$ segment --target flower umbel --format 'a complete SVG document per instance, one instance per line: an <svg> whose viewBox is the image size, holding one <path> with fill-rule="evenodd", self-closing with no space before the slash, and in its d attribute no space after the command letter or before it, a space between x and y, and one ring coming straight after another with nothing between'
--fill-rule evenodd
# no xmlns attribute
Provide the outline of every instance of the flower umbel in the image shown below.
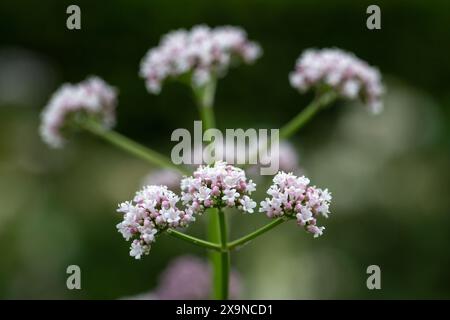
<svg viewBox="0 0 450 320"><path fill-rule="evenodd" d="M227 207L235 207L246 212L253 213L256 203L249 196L255 189L255 185L251 180L247 180L245 173L242 169L230 165L223 161L218 161L212 166L200 166L194 173L192 177L186 177L181 181L182 199L183 203L192 211L199 214L203 213L205 209L212 207L218 208Z"/></svg>
<svg viewBox="0 0 450 320"><path fill-rule="evenodd" d="M377 113L381 111L383 107L381 99L384 90L381 81L381 76L378 70L352 54L339 49L308 49L298 58L294 71L290 73L290 82L293 87L303 92L313 88L330 88L337 92L341 97L352 99L360 97L364 103L368 105L372 112Z"/></svg>
<svg viewBox="0 0 450 320"><path fill-rule="evenodd" d="M160 186L150 185L137 192L133 200L121 203L117 211L123 213L123 221L117 225L117 229L127 241L133 239L130 250L130 255L138 259L143 255L149 253L152 244L155 240L158 234L170 228L186 227L191 222L196 221L191 210L182 211L175 207L180 198L176 195L165 186Z"/></svg>
<svg viewBox="0 0 450 320"><path fill-rule="evenodd" d="M40 133L44 141L52 147L62 147L66 140L67 129L76 126L77 122L87 117L100 123L103 127L108 128L112 127L115 123L115 110L117 99L117 95L116 90L101 79L95 76L89 78L78 84L64 84L54 93L49 102L42 112L41 119Z"/></svg>
<svg viewBox="0 0 450 320"><path fill-rule="evenodd" d="M234 61L242 61L246 63L253 63L261 54L261 48L255 43L248 40L245 31L237 27L227 26L213 28L203 25L198 25L189 30L184 29L173 31L163 36L158 47L150 49L141 62L140 75L145 78L148 91L152 93L159 93L164 81L169 78L176 78L186 74L190 83L197 87L203 86L214 77L223 76Z"/></svg>
<svg viewBox="0 0 450 320"><path fill-rule="evenodd" d="M261 202L260 212L265 212L269 218L273 218L285 216L295 218L300 226L304 227L306 231L312 233L316 237L321 236L325 227L317 227L317 219L319 216L328 217L330 201L332 197L330 193L327 189L323 190L314 186L310 186L310 180L304 176L298 177L291 173L279 172L273 179L274 184L268 189L267 193L270 197Z"/></svg>

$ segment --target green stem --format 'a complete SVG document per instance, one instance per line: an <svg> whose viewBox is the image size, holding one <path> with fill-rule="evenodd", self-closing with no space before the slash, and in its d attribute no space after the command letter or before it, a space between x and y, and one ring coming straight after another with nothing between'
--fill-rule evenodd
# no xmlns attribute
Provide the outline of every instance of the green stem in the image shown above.
<svg viewBox="0 0 450 320"><path fill-rule="evenodd" d="M200 246L204 248L213 250L221 252L223 250L223 246L203 240L183 233L182 233L170 228L166 230L168 234L176 238L186 241L195 245Z"/></svg>
<svg viewBox="0 0 450 320"><path fill-rule="evenodd" d="M286 139L290 137L312 119L313 116L323 107L333 102L336 98L336 94L332 91L328 91L318 95L313 101L292 119L280 129L279 139L281 140ZM250 163L254 163L262 153L266 151L270 147L267 145L263 146L258 146L249 156L249 162L242 167L248 167Z"/></svg>
<svg viewBox="0 0 450 320"><path fill-rule="evenodd" d="M322 94L320 94L305 108L301 112L285 125L280 129L280 139L286 139L293 135L297 131L305 125L322 107L328 105L336 99L336 95L333 91L329 91Z"/></svg>
<svg viewBox="0 0 450 320"><path fill-rule="evenodd" d="M209 258L212 269L212 282L213 286L212 295L214 299L220 299L221 291L221 281L222 257L220 253L215 252L211 251L209 254ZM218 209L212 208L207 210L207 218L208 216L207 225L207 239L212 242L217 243L221 243L220 232L220 226Z"/></svg>
<svg viewBox="0 0 450 320"><path fill-rule="evenodd" d="M199 110L203 124L204 130L206 130L210 128L214 128L215 126L214 112L213 108L209 107L200 107Z"/></svg>
<svg viewBox="0 0 450 320"><path fill-rule="evenodd" d="M214 105L214 99L216 88L216 81L217 80L213 79L204 86L199 88L193 87L193 90L203 125L204 130L210 129L215 127L215 121L213 105Z"/></svg>
<svg viewBox="0 0 450 320"><path fill-rule="evenodd" d="M93 134L104 139L109 142L127 152L142 159L147 161L153 165L156 165L164 168L168 168L176 171L183 175L188 175L190 171L188 171L182 167L176 165L169 159L159 153L144 146L116 132L111 130L107 130L103 128L99 125L93 122L83 123L83 128L84 128Z"/></svg>
<svg viewBox="0 0 450 320"><path fill-rule="evenodd" d="M219 221L219 226L220 240L222 252L220 254L220 281L218 285L217 291L215 292L217 300L218 299L224 300L228 299L229 285L230 258L229 252L227 248L227 228L226 219L225 215L223 211L219 209L218 213Z"/></svg>
<svg viewBox="0 0 450 320"><path fill-rule="evenodd" d="M288 218L284 217L280 218L278 218L253 232L243 237L231 242L227 245L228 250L232 250L242 246L246 244L252 240L270 230L284 222L288 220Z"/></svg>
<svg viewBox="0 0 450 320"><path fill-rule="evenodd" d="M200 88L192 87L195 96L201 119L203 123L203 130L207 130L215 127L214 104L214 99L216 88L216 79L213 79L203 87ZM229 262L229 258L227 253L210 252L209 257L212 268L213 298L218 299L223 299L228 295L223 293L229 289L224 287L224 278L225 274L228 278L228 269L224 272L225 265L228 266ZM209 209L207 214L208 218L207 233L208 241L216 243L221 242L221 237L223 225L220 220L220 212L216 209ZM225 286L229 286L227 282Z"/></svg>

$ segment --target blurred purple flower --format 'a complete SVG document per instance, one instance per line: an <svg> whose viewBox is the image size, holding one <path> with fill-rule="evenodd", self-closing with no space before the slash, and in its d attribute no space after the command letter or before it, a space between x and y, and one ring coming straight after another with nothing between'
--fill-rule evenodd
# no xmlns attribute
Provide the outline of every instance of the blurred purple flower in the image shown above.
<svg viewBox="0 0 450 320"><path fill-rule="evenodd" d="M158 285L153 291L142 293L121 299L142 300L201 300L210 299L212 294L211 269L208 263L204 260L192 255L184 255L178 257L171 261L165 270L161 274L159 278ZM230 274L229 299L239 299L241 292L241 276L237 271L231 270Z"/></svg>
<svg viewBox="0 0 450 320"><path fill-rule="evenodd" d="M212 293L211 273L211 269L208 263L201 259L190 255L186 255L175 258L161 275L159 281L159 285L153 293L156 299L165 300L172 300L191 299L193 300L210 298ZM240 296L241 290L241 279L239 274L233 270L230 274L230 282L229 293L230 299L236 299Z"/></svg>

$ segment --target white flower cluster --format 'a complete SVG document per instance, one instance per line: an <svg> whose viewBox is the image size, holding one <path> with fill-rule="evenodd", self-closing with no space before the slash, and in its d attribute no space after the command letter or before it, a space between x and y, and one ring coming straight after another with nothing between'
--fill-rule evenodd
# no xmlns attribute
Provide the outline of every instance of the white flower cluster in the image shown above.
<svg viewBox="0 0 450 320"><path fill-rule="evenodd" d="M360 97L369 107L375 113L380 112L383 107L381 99L384 90L381 81L381 74L376 68L372 67L352 54L339 49L324 49L320 50L308 49L298 58L294 71L290 73L290 82L293 87L303 92L308 90L313 87L317 88L324 85L331 87L341 96L346 98L353 99Z"/></svg>
<svg viewBox="0 0 450 320"><path fill-rule="evenodd" d="M204 25L194 26L191 30L177 30L169 33L162 38L158 47L150 49L141 62L140 74L146 81L147 90L152 93L159 93L165 79L178 77L187 74L192 77L190 81L197 87L205 85L212 77L224 75L233 61L240 60L246 63L253 63L261 54L261 49L257 44L248 40L245 31L237 27L225 26L212 29Z"/></svg>
<svg viewBox="0 0 450 320"><path fill-rule="evenodd" d="M152 185L145 187L141 190L137 192L133 200L121 203L117 211L123 213L123 221L117 225L117 229L127 241L133 239L131 246L130 255L139 260L143 254L148 254L157 234L164 231L168 228L186 227L191 222L196 221L191 210L182 211L175 207L180 198L165 186L158 186Z"/></svg>
<svg viewBox="0 0 450 320"><path fill-rule="evenodd" d="M245 173L242 169L230 165L223 161L218 161L212 166L200 166L194 173L192 177L185 178L181 181L182 199L183 204L188 206L193 212L201 214L206 209L212 207L218 208L227 207L236 207L244 212L253 213L257 203L248 196L254 191L256 186L251 180L247 180Z"/></svg>
<svg viewBox="0 0 450 320"><path fill-rule="evenodd" d="M269 188L267 192L271 197L261 202L260 212L265 212L269 218L286 216L296 218L299 225L304 226L306 231L312 233L316 237L321 236L325 227L316 226L318 216L328 217L331 195L327 189L323 190L314 186L310 186L310 180L304 176L298 177L291 173L279 172L273 179L274 184Z"/></svg>
<svg viewBox="0 0 450 320"><path fill-rule="evenodd" d="M88 116L100 122L105 128L109 128L113 126L115 122L115 110L117 98L116 90L101 79L97 77L91 77L76 85L68 84L64 84L54 93L49 102L42 112L41 119L40 133L44 141L52 147L62 147L66 140L65 134L72 121L81 116Z"/></svg>

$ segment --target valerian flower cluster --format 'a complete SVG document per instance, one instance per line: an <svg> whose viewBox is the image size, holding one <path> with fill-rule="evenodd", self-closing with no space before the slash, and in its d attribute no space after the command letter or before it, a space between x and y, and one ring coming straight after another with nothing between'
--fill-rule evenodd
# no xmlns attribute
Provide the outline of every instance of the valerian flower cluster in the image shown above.
<svg viewBox="0 0 450 320"><path fill-rule="evenodd" d="M167 230L167 228L178 228L185 227L196 219L191 209L181 210L177 208L179 197L165 186L153 186L147 186L137 192L133 200L121 203L117 211L123 213L123 221L117 225L117 229L127 241L133 239L131 246L130 255L138 259L143 255L149 253L152 243L155 241L157 234Z"/></svg>
<svg viewBox="0 0 450 320"><path fill-rule="evenodd" d="M115 123L115 110L117 99L117 95L116 90L101 79L97 77L91 77L78 84L64 84L54 93L42 114L42 121L40 129L41 136L46 143L53 147L59 147L63 146L66 140L66 135L70 125L77 126L76 120L82 121L86 119L77 119L77 117L88 117L98 122L105 128L111 128Z"/></svg>
<svg viewBox="0 0 450 320"><path fill-rule="evenodd" d="M248 40L245 31L239 28L230 26L219 27L212 29L207 26L202 25L194 27L190 30L177 30L164 35L158 47L150 49L141 63L140 74L145 80L148 91L152 93L159 93L164 81L169 78L178 78L186 74L190 83L196 87L200 87L209 82L212 78L224 75L232 63L240 61L247 63L253 63L261 54L261 49L258 44Z"/></svg>
<svg viewBox="0 0 450 320"><path fill-rule="evenodd" d="M181 180L181 201L185 209L178 209L177 205L180 199L177 195L163 186L147 186L137 193L133 200L121 203L118 210L123 214L123 221L116 226L126 240L132 240L130 255L138 259L145 254L149 253L151 245L155 240L157 235L165 231L169 228L179 228L186 227L195 220L195 216L203 214L207 208L236 208L244 212L253 213L257 203L250 198L251 193L256 190L256 186L251 180L247 180L244 170L230 165L223 161L218 161L213 165L200 166L191 177L186 177ZM267 192L271 197L262 202L259 211L266 213L269 218L281 217L285 216L297 219L299 225L304 226L305 230L317 237L323 233L324 227L317 226L317 220L319 216L328 217L331 196L327 189L323 190L311 185L309 179L303 176L297 177L291 173L279 172L273 179L274 183Z"/></svg>
<svg viewBox="0 0 450 320"><path fill-rule="evenodd" d="M181 182L182 198L183 204L187 205L189 209L196 213L202 213L206 209L212 207L218 208L227 207L236 207L244 212L253 213L257 203L250 198L251 193L256 190L256 184L251 180L247 180L244 170L230 165L223 161L218 161L212 166L200 166L194 173L192 177L184 178Z"/></svg>
<svg viewBox="0 0 450 320"><path fill-rule="evenodd" d="M314 234L314 238L320 236L325 228L317 226L317 219L319 216L328 217L330 202L332 197L330 193L327 189L323 190L314 186L310 186L310 180L304 176L298 177L291 173L279 172L273 179L273 183L266 193L271 196L261 202L260 212L265 212L269 218L281 217L285 216L295 218L300 226L303 226L307 232Z"/></svg>
<svg viewBox="0 0 450 320"><path fill-rule="evenodd" d="M313 88L319 89L326 85L344 98L353 99L360 97L364 103L368 105L372 112L377 113L383 109L381 98L383 91L383 87L381 83L381 76L379 72L376 68L372 67L352 54L339 49L324 49L320 50L308 49L299 57L296 63L295 69L290 75L290 82L293 87L303 92Z"/></svg>

